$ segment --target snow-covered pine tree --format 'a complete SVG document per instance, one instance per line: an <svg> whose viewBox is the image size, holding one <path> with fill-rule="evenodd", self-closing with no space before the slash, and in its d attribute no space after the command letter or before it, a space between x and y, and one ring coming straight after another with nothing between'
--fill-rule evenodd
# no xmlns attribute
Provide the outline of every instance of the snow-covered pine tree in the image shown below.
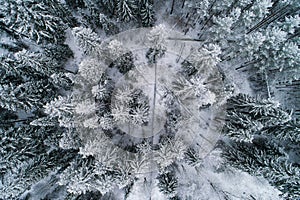
<svg viewBox="0 0 300 200"><path fill-rule="evenodd" d="M211 91L206 83L206 78L200 76L200 75L196 75L188 78L190 78L190 80L182 76L173 83L173 87L175 95L179 97L182 100L186 100L196 98L198 102L198 106L200 107L208 105L212 105L216 100L216 94Z"/></svg>
<svg viewBox="0 0 300 200"><path fill-rule="evenodd" d="M154 158L160 169L161 170L163 171L165 169L169 166L173 164L176 160L180 160L184 158L184 155L186 151L186 145L182 142L180 138L176 138L172 139L166 138L165 140L160 143L159 148L158 150L154 152Z"/></svg>
<svg viewBox="0 0 300 200"><path fill-rule="evenodd" d="M203 21L205 17L206 18L209 14L209 10L211 7L211 3L214 3L210 0L204 0L202 1L196 2L195 5L197 16L199 16L200 20ZM193 3L192 1L191 3Z"/></svg>
<svg viewBox="0 0 300 200"><path fill-rule="evenodd" d="M61 185L66 185L68 193L79 194L84 194L89 191L99 191L103 195L110 191L124 181L122 173L118 168L114 168L108 167L104 165L100 162L96 160L91 156L85 158L78 158L72 162L70 166L60 174L60 178L59 183Z"/></svg>
<svg viewBox="0 0 300 200"><path fill-rule="evenodd" d="M241 142L231 143L230 146L225 145L223 155L226 160L225 162L230 165L237 168L256 176L261 176L267 179L271 185L275 187L282 192L281 196L285 199L293 200L299 198L300 194L298 189L300 184L300 177L299 179L300 169L299 164L291 162L288 158L277 145L279 144L272 142L274 141L257 140L250 145L249 143Z"/></svg>
<svg viewBox="0 0 300 200"><path fill-rule="evenodd" d="M217 45L213 44L208 44L210 45L205 45L202 47L198 49L191 49L191 51L190 55L187 59L197 70L197 72L201 74L202 73L209 74L210 70L214 69L219 62L221 61L220 57L221 51L221 47Z"/></svg>
<svg viewBox="0 0 300 200"><path fill-rule="evenodd" d="M288 141L288 142L296 144L300 142L300 124L296 120L292 120L285 123L281 123L277 125L267 127L264 129L262 129L262 134L269 136L272 136L276 138L276 140L281 141Z"/></svg>
<svg viewBox="0 0 300 200"><path fill-rule="evenodd" d="M74 84L73 78L73 74L69 73L65 73L59 72L58 73L54 73L50 76L49 80L53 86L57 89L63 89L67 90L71 88Z"/></svg>
<svg viewBox="0 0 300 200"><path fill-rule="evenodd" d="M150 47L146 54L146 58L148 59L150 63L154 63L158 60L157 59L163 57L167 49L167 38L169 34L165 25L161 24L160 25L153 27L151 31L148 33L147 38L148 42Z"/></svg>
<svg viewBox="0 0 300 200"><path fill-rule="evenodd" d="M261 20L269 14L270 10L271 6L272 8L273 3L271 0L267 0L261 1L256 0L251 2L247 1L248 6L247 4L244 8L243 6L242 10L241 19L237 25L238 26L245 28L247 31L254 26L252 25L258 23Z"/></svg>
<svg viewBox="0 0 300 200"><path fill-rule="evenodd" d="M114 87L114 83L104 72L101 77L97 86L93 87L92 92L95 97L97 110L96 112L99 117L105 117L110 111L111 97Z"/></svg>
<svg viewBox="0 0 300 200"><path fill-rule="evenodd" d="M139 89L135 89L132 94L132 98L129 103L130 109L129 113L130 115L131 120L136 124L139 125L144 125L148 123L149 119L149 111L150 107L149 104L149 100L147 96L145 95L143 91Z"/></svg>
<svg viewBox="0 0 300 200"><path fill-rule="evenodd" d="M141 1L142 5L140 7L140 12L142 25L145 27L150 27L154 25L155 21L155 15L153 7L153 1L151 0L143 0Z"/></svg>
<svg viewBox="0 0 300 200"><path fill-rule="evenodd" d="M110 57L116 59L114 58L118 58L127 52L126 51L126 50L122 42L119 41L115 39L111 41L110 41L107 47L109 54Z"/></svg>
<svg viewBox="0 0 300 200"><path fill-rule="evenodd" d="M98 57L100 53L101 55L101 41L98 35L89 28L77 27L76 27L72 29L72 32L75 38L77 44L83 51L86 55Z"/></svg>
<svg viewBox="0 0 300 200"><path fill-rule="evenodd" d="M44 105L44 111L49 117L53 118L57 118L59 123L61 127L71 128L75 126L73 116L74 112L74 106L71 102L69 98L67 97L57 96L59 97L51 101Z"/></svg>
<svg viewBox="0 0 300 200"><path fill-rule="evenodd" d="M117 10L118 18L123 21L127 22L135 18L136 13L138 8L137 1L133 0L117 0L116 6L117 4Z"/></svg>
<svg viewBox="0 0 300 200"><path fill-rule="evenodd" d="M229 13L229 15L224 17L220 16L215 16L213 17L213 21L214 25L210 27L209 31L208 29L208 34L211 41L215 43L215 39L217 39L219 44L222 44L222 46L226 46L227 42L228 44L228 39L230 40L234 39L230 37L232 37L233 32L232 28L234 24L238 21L239 17L240 17L241 11L239 8L236 8Z"/></svg>
<svg viewBox="0 0 300 200"><path fill-rule="evenodd" d="M69 150L73 149L78 150L81 145L81 141L78 135L78 131L77 129L68 127L69 128L65 128L62 134L62 138L61 136L58 143L58 146L62 149ZM60 123L61 125L61 122Z"/></svg>
<svg viewBox="0 0 300 200"><path fill-rule="evenodd" d="M97 83L100 76L101 78L101 76L104 71L104 67L102 63L97 60L98 59L87 57L89 58L83 59L79 65L78 74L81 76L88 82L92 85L98 84Z"/></svg>
<svg viewBox="0 0 300 200"><path fill-rule="evenodd" d="M125 53L121 55L119 54L120 56L116 58L115 57L113 61L109 66L109 67L118 69L121 72L119 73L125 74L131 70L131 69L135 68L134 61L133 53L130 50L129 52L124 49L121 51L125 52ZM120 52L121 49L117 50ZM113 52L117 49L113 50L112 48ZM116 47L118 46L114 46L114 48Z"/></svg>
<svg viewBox="0 0 300 200"><path fill-rule="evenodd" d="M257 176L263 176L274 186L282 192L282 196L286 199L296 199L300 197L300 192L296 189L300 183L299 175L300 171L298 160L299 156L295 155L291 157L290 150L295 148L298 149L297 141L299 140L299 125L292 121L290 114L281 109L278 103L270 100L259 100L246 95L239 94L238 96L233 97L228 100L227 120L223 131L227 138L223 145L224 150L223 154L227 162L233 166Z"/></svg>
<svg viewBox="0 0 300 200"><path fill-rule="evenodd" d="M265 42L266 38L262 33L258 32L254 32L252 33L251 33L243 35L241 41L236 45L233 47L236 49L236 53L232 54L232 57L234 57L238 56L244 58L248 60L253 58L255 51L256 53L259 49L261 45L262 47L264 40Z"/></svg>
<svg viewBox="0 0 300 200"><path fill-rule="evenodd" d="M58 71L58 66L55 60L50 60L50 58L40 53L30 52L26 50L24 50L17 52L15 55L16 62L19 68L23 68L30 67L35 71L33 72L46 76L50 77L49 76L56 71Z"/></svg>
<svg viewBox="0 0 300 200"><path fill-rule="evenodd" d="M114 106L112 109L112 115L115 121L123 123L132 123L136 125L145 125L149 120L149 104L147 96L145 96L141 90L137 89L132 89L128 87L125 87L118 90L117 91L115 95L115 99Z"/></svg>
<svg viewBox="0 0 300 200"><path fill-rule="evenodd" d="M15 111L19 108L26 110L29 110L32 104L29 104L27 103L24 98L23 100L17 97L17 95L14 91L16 90L14 86L11 84L7 85L0 85L0 105L1 107L11 111ZM35 103L38 101L36 100L33 102Z"/></svg>
<svg viewBox="0 0 300 200"><path fill-rule="evenodd" d="M0 199L19 199L22 194L37 182L48 175L51 171L55 171L66 164L75 154L69 150L69 152L55 149L51 149L52 147L47 146L44 142L47 138L51 137L55 134L59 134L59 130L54 127L34 127L24 124L22 126L14 128L13 127L0 131L1 151L0 155L1 161L1 173L0 192L1 190Z"/></svg>
<svg viewBox="0 0 300 200"><path fill-rule="evenodd" d="M6 84L0 85L0 93L1 91L0 103L1 107L14 111L18 109L28 110L39 107L44 103L50 99L51 99L54 94L54 92L53 88L46 79L45 81L41 80L42 81L29 81L15 86L12 84Z"/></svg>
<svg viewBox="0 0 300 200"><path fill-rule="evenodd" d="M110 19L104 14L100 13L99 15L99 19L100 27L104 30L107 35L116 34L119 32L119 29L117 25Z"/></svg>
<svg viewBox="0 0 300 200"><path fill-rule="evenodd" d="M202 161L203 161L198 154L195 149L194 149L190 147L190 148L187 149L185 153L185 157L184 158L187 163L192 166L197 166L201 165Z"/></svg>
<svg viewBox="0 0 300 200"><path fill-rule="evenodd" d="M273 13L271 13L249 31L245 37L249 39L248 34L254 34L260 37L263 41L259 41L259 49L253 50L253 57L251 61L248 65L250 64L266 74L271 73L274 79L271 83L277 80L275 79L281 80L286 78L288 80L299 79L299 77L294 73L298 71L299 59L298 60L299 49L295 43L298 43L289 37L294 34L295 29L299 26L299 18L292 16L287 17L288 12L292 15L295 11L294 10L298 5L293 5L293 1L290 2L286 2L281 6L277 6ZM266 26L266 28L262 30L262 26Z"/></svg>
<svg viewBox="0 0 300 200"><path fill-rule="evenodd" d="M291 120L291 115L280 108L278 102L270 100L259 100L244 94L240 94L234 97L233 97L228 100L228 105L227 120L224 133L234 140L241 141L251 142L255 135L261 134L261 130L266 127L272 126L276 126L280 124L283 124Z"/></svg>
<svg viewBox="0 0 300 200"><path fill-rule="evenodd" d="M31 68L18 67L18 65L15 58L10 54L6 55L1 55L0 72L1 76L0 81L1 84L12 84L17 85L25 81L24 79L31 79L35 76Z"/></svg>
<svg viewBox="0 0 300 200"><path fill-rule="evenodd" d="M45 0L41 1L34 0L18 1L7 1L0 1L0 15L3 16L0 20L3 26L12 31L16 35L22 37L29 38L37 42L37 43L41 43L45 41L50 42L58 42L64 40L64 24L51 7L47 4Z"/></svg>
<svg viewBox="0 0 300 200"><path fill-rule="evenodd" d="M174 170L170 170L166 172L161 172L163 173L159 174L157 178L159 182L158 181L158 186L161 192L166 195L168 199L173 200L175 200L177 195L177 191L176 190L178 186L178 179L175 174Z"/></svg>

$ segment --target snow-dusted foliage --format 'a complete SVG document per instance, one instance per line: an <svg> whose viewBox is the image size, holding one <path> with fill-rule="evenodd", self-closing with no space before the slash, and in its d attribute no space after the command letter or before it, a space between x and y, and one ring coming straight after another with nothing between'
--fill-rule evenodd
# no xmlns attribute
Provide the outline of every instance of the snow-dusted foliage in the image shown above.
<svg viewBox="0 0 300 200"><path fill-rule="evenodd" d="M155 63L157 59L162 57L167 49L167 38L169 34L166 26L162 24L159 25L154 27L153 27L151 31L147 34L147 41L150 47L146 55L146 56L150 63Z"/></svg>
<svg viewBox="0 0 300 200"><path fill-rule="evenodd" d="M115 39L111 41L110 41L108 45L108 49L109 53L112 58L117 58L124 54L125 52L125 50L123 44L119 41Z"/></svg>
<svg viewBox="0 0 300 200"><path fill-rule="evenodd" d="M56 1L56 5L44 0L43 1L31 0L24 1L1 1L0 4L1 21L2 25L1 26L6 28L10 31L12 35L18 36L18 35L27 37L39 43L46 41L57 42L58 40L63 41L63 32L66 27L64 25L63 20L59 17L59 13L56 13L56 10L59 6L61 10L63 8L58 5Z"/></svg>
<svg viewBox="0 0 300 200"><path fill-rule="evenodd" d="M118 171L111 169L107 168L104 166L95 164L94 160L84 159L81 161L76 161L80 163L74 163L65 170L60 176L59 184L67 186L67 192L75 194L84 194L89 191L99 191L103 194L107 193L119 183L122 181Z"/></svg>
<svg viewBox="0 0 300 200"><path fill-rule="evenodd" d="M17 199L30 187L38 181L47 176L49 172L62 166L65 159L67 159L67 155L63 155L68 152L53 150L51 153L48 146L44 145L44 141L57 131L52 127L33 127L28 125L24 125L18 128L1 129L0 133L1 143L1 176L2 180L0 184L0 192L1 190L0 199ZM72 152L68 155L71 156ZM55 133L59 135L59 132Z"/></svg>
<svg viewBox="0 0 300 200"><path fill-rule="evenodd" d="M220 58L219 56L221 53L221 47L217 45L211 44L208 45L198 49L192 49L192 51L188 60L189 61L195 66L199 73L206 69L212 69L220 62Z"/></svg>
<svg viewBox="0 0 300 200"><path fill-rule="evenodd" d="M154 25L155 18L153 5L153 1L151 0L143 0L142 3L141 7L140 12L141 17L143 26L147 27L150 26Z"/></svg>
<svg viewBox="0 0 300 200"><path fill-rule="evenodd" d="M151 30L147 36L147 38L151 47L152 48L158 50L162 50L160 51L166 50L166 46L168 34L168 30L166 26L162 24L156 26Z"/></svg>
<svg viewBox="0 0 300 200"><path fill-rule="evenodd" d="M47 57L44 55L40 53L36 53L24 50L20 51L15 54L17 64L23 67L31 67L36 73L40 73L44 75L48 75L48 76L54 73L57 66L57 65L55 62L55 60L51 60Z"/></svg>
<svg viewBox="0 0 300 200"><path fill-rule="evenodd" d="M76 27L72 29L72 33L74 36L76 40L77 45L82 49L85 54L92 56L98 56L101 52L101 41L98 35L91 30L90 28Z"/></svg>
<svg viewBox="0 0 300 200"><path fill-rule="evenodd" d="M231 98L228 103L229 103L227 115L228 117L228 122L226 123L225 134L229 136L231 139L239 141L252 142L255 136L261 134L261 131L267 127L274 126L285 123L291 120L290 114L280 109L278 103L270 100L258 100L249 96L240 94L240 95Z"/></svg>
<svg viewBox="0 0 300 200"><path fill-rule="evenodd" d="M104 70L103 68L103 64L96 59L92 58L86 58L79 64L79 68L78 71L79 75L83 77L84 79L92 84L96 84L97 83L99 78L102 74Z"/></svg>
<svg viewBox="0 0 300 200"><path fill-rule="evenodd" d="M172 140L167 140L161 144L160 149L156 152L155 159L156 161L159 165L162 170L171 165L175 160L180 159L178 160L183 159L186 147L179 137L178 139Z"/></svg>
<svg viewBox="0 0 300 200"><path fill-rule="evenodd" d="M258 100L245 95L239 95L236 97L232 97L229 101L228 113L227 115L228 121L226 124L224 132L232 141L230 145L225 145L224 155L229 163L236 167L255 175L263 175L270 183L281 191L284 198L293 199L299 195L297 190L295 189L300 182L298 175L300 171L295 162L289 157L289 153L286 148L292 144L296 144L299 139L299 124L292 121L290 115L281 109L277 103L270 100Z"/></svg>
<svg viewBox="0 0 300 200"><path fill-rule="evenodd" d="M112 115L114 119L115 120L124 123L131 123L139 125L141 125L148 122L149 120L149 103L147 97L139 90L130 89L129 87L125 87L117 90L115 95L115 102L113 107L112 108Z"/></svg>
<svg viewBox="0 0 300 200"><path fill-rule="evenodd" d="M178 181L176 176L175 173L176 172L171 171L170 172L166 172L159 175L157 178L159 180L158 184L158 188L159 186L161 192L165 194L168 198L172 199L176 197L177 193L176 188L177 190L178 185Z"/></svg>
<svg viewBox="0 0 300 200"><path fill-rule="evenodd" d="M135 13L138 6L136 1L132 0L118 0L116 4L117 4L117 10L118 16L120 19L124 21L128 21L134 18Z"/></svg>
<svg viewBox="0 0 300 200"><path fill-rule="evenodd" d="M66 97L59 96L58 98L48 103L44 106L45 110L45 113L49 115L52 118L57 118L60 124L60 126L65 127L71 127L73 126L72 117L74 107Z"/></svg>
<svg viewBox="0 0 300 200"><path fill-rule="evenodd" d="M196 199L299 199L300 171L299 144L300 140L299 109L299 73L300 56L299 43L299 0L169 0L165 1L139 0L0 0L0 199L123 199L140 200L159 199L163 200Z"/></svg>
<svg viewBox="0 0 300 200"><path fill-rule="evenodd" d="M210 104L213 104L216 100L216 95L212 92L211 92L207 86L206 79L205 79L199 75L197 75L188 80L184 77L180 77L175 83L174 81L174 90L176 95L177 95L183 100L194 98L196 98L198 103L199 107Z"/></svg>

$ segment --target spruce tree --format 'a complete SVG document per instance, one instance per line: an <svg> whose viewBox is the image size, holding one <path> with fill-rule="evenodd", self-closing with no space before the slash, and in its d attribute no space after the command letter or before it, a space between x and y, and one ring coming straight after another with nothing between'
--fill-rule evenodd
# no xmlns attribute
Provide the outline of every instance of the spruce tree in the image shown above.
<svg viewBox="0 0 300 200"><path fill-rule="evenodd" d="M29 38L39 43L43 43L44 41L51 42L58 42L63 40L64 23L62 21L56 14L52 8L47 5L46 1L27 0L25 1L0 1L0 9L1 21L4 27L11 30L13 34L22 37Z"/></svg>
<svg viewBox="0 0 300 200"><path fill-rule="evenodd" d="M290 149L294 150L299 148L298 142L299 138L299 126L297 122L292 121L290 114L281 109L276 102L269 100L261 100L245 95L240 94L228 100L227 120L223 132L228 138L224 140L223 147L223 155L226 159L226 163L256 176L262 176L268 180L268 182L282 192L282 196L286 199L296 199L300 197L299 190L296 189L300 183L299 175L300 171L299 163L297 163L297 156L290 159Z"/></svg>
<svg viewBox="0 0 300 200"><path fill-rule="evenodd" d="M142 0L142 4L140 10L140 12L142 24L145 27L150 27L154 25L155 19L155 15L153 7L153 1L151 0Z"/></svg>
<svg viewBox="0 0 300 200"><path fill-rule="evenodd" d="M135 14L137 9L137 5L135 0L117 0L117 11L119 19L123 21L127 22L135 18Z"/></svg>
<svg viewBox="0 0 300 200"><path fill-rule="evenodd" d="M100 47L101 41L98 35L89 28L77 27L76 27L72 29L72 32L78 45L83 51L86 55L94 56L98 56L101 52L101 45Z"/></svg>
<svg viewBox="0 0 300 200"><path fill-rule="evenodd" d="M161 192L167 196L170 200L175 198L177 194L177 192L176 190L178 186L178 179L176 176L174 171L168 171L161 174L159 174L157 178L159 182L158 181L158 186Z"/></svg>
<svg viewBox="0 0 300 200"><path fill-rule="evenodd" d="M74 154L70 152L52 149L43 142L48 138L53 137L53 135L58 134L59 136L59 130L52 127L33 127L25 124L20 127L13 127L6 129L0 131L1 145L1 175L0 192L1 190L0 199L19 199L22 194L38 181L47 176L51 172L56 170L65 165Z"/></svg>

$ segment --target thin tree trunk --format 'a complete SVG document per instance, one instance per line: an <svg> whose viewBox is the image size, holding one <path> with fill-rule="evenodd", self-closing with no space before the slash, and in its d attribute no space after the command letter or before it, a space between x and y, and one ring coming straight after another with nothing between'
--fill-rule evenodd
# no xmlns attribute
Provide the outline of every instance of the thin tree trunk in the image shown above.
<svg viewBox="0 0 300 200"><path fill-rule="evenodd" d="M264 70L265 79L267 88L268 96L268 98L271 98L270 88L268 82L268 77L267 72L268 71Z"/></svg>
<svg viewBox="0 0 300 200"><path fill-rule="evenodd" d="M253 60L245 63L241 65L241 66L236 68L235 70L238 70L248 66L252 64L254 64L262 60L260 59L256 59L258 60Z"/></svg>
<svg viewBox="0 0 300 200"><path fill-rule="evenodd" d="M172 0L172 2L170 14L172 14L174 9L175 0Z"/></svg>
<svg viewBox="0 0 300 200"><path fill-rule="evenodd" d="M172 38L170 37L166 39L170 40L174 40L185 41L193 41L198 42L202 42L205 40L190 38Z"/></svg>
<svg viewBox="0 0 300 200"><path fill-rule="evenodd" d="M182 5L181 9L182 8L184 8L185 2L187 0L183 0Z"/></svg>
<svg viewBox="0 0 300 200"><path fill-rule="evenodd" d="M277 10L276 12L272 13L268 16L263 19L257 24L248 31L247 34L248 34L264 26L265 25L269 24L278 19L285 16L289 11L289 6L286 6L281 9Z"/></svg>
<svg viewBox="0 0 300 200"><path fill-rule="evenodd" d="M21 122L25 122L30 120L34 118L29 117L29 118L24 119L12 120L1 122L0 121L1 126L3 123L3 125L7 124L11 124Z"/></svg>

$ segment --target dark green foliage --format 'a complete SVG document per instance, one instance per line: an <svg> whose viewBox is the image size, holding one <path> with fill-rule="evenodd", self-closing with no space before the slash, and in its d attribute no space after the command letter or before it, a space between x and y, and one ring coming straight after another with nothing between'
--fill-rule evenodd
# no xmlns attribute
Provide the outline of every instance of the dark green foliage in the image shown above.
<svg viewBox="0 0 300 200"><path fill-rule="evenodd" d="M262 176L266 178L270 183L272 185L279 189L283 194L281 195L287 199L296 199L300 197L299 189L297 189L300 184L300 168L299 164L289 163L288 159L281 149L275 146L277 144L271 144L265 140L261 141L254 142L251 145L244 142L237 142L232 144L232 146L227 146L224 150L223 155L231 166L235 167L254 175L258 176Z"/></svg>
<svg viewBox="0 0 300 200"><path fill-rule="evenodd" d="M83 0L67 0L65 1L67 6L73 9L82 8L83 8L87 5L85 5L85 1Z"/></svg>
<svg viewBox="0 0 300 200"><path fill-rule="evenodd" d="M116 3L117 9L118 18L123 21L127 21L126 22L131 20L134 19L137 11L138 5L136 0L117 0L117 5Z"/></svg>
<svg viewBox="0 0 300 200"><path fill-rule="evenodd" d="M142 0L142 3L140 7L140 12L142 25L145 27L150 27L154 25L155 21L155 15L153 7L153 1L151 0Z"/></svg>
<svg viewBox="0 0 300 200"><path fill-rule="evenodd" d="M185 157L184 158L189 165L194 166L198 165L202 163L202 160L195 150L192 148L188 148L185 154Z"/></svg>
<svg viewBox="0 0 300 200"><path fill-rule="evenodd" d="M107 35L113 34L117 34L119 31L119 29L117 25L110 19L105 15L104 14L100 14L99 17L99 27L103 29Z"/></svg>
<svg viewBox="0 0 300 200"><path fill-rule="evenodd" d="M275 126L279 124L283 124L291 119L289 114L280 108L276 102L269 100L261 100L242 94L237 95L228 100L227 108L226 124L224 129L224 133L232 139L239 141L251 141L255 135L261 134L262 128L271 126Z"/></svg>
<svg viewBox="0 0 300 200"><path fill-rule="evenodd" d="M288 121L288 122L281 124L273 126L268 127L262 130L262 133L266 135L271 135L275 137L278 141L286 141L291 142L295 144L299 144L300 140L300 126L299 122L295 121Z"/></svg>
<svg viewBox="0 0 300 200"><path fill-rule="evenodd" d="M147 51L146 55L146 59L147 58L149 63L155 63L158 61L156 60L164 56L166 51L166 49L155 49L151 48Z"/></svg>
<svg viewBox="0 0 300 200"><path fill-rule="evenodd" d="M140 116L142 116L141 115L147 119L140 120L142 121L141 125L147 125L149 117L149 111L150 107L149 104L149 100L142 90L138 89L135 89L132 94L132 98L129 104L130 109L129 114L131 114L132 119L134 115ZM135 121L137 120L133 119L131 120Z"/></svg>
<svg viewBox="0 0 300 200"><path fill-rule="evenodd" d="M2 129L0 132L1 151L0 179L3 181L0 185L0 192L1 190L0 198L9 199L14 199L19 197L25 190L29 189L35 183L48 175L48 173L65 165L70 158L74 156L74 153L61 152L61 150L54 150L50 151L50 147L44 143L49 137L53 137L53 135L60 135L59 131L55 128L33 127L27 125L23 125L18 128L12 128Z"/></svg>
<svg viewBox="0 0 300 200"><path fill-rule="evenodd" d="M114 67L116 68L121 72L119 73L125 74L135 67L134 65L133 54L132 52L128 52L117 58L108 66L112 68Z"/></svg>
<svg viewBox="0 0 300 200"><path fill-rule="evenodd" d="M182 71L183 75L188 77L192 76L197 73L198 70L197 70L193 64L186 60L185 60L181 63L182 67Z"/></svg>
<svg viewBox="0 0 300 200"><path fill-rule="evenodd" d="M299 156L295 155L291 158L290 149L299 150L299 126L298 122L292 120L288 113L281 109L275 102L268 100L261 100L245 95L240 94L228 100L227 120L223 132L228 137L223 144L223 155L231 166L235 167L254 175L264 177L275 187L282 192L282 196L286 199L296 199L300 197L298 187L300 183L300 167L298 162Z"/></svg>
<svg viewBox="0 0 300 200"><path fill-rule="evenodd" d="M167 196L167 197L171 199L175 197L176 197L177 192L176 190L178 186L178 181L174 171L167 171L169 172L165 172L159 175L157 178L159 181L158 186L161 192Z"/></svg>
<svg viewBox="0 0 300 200"><path fill-rule="evenodd" d="M61 18L58 17L55 12L51 6L55 1L49 2L45 0L41 1L34 0L18 1L10 1L1 1L0 4L0 21L5 28L9 29L13 32L12 36L16 35L22 37L30 38L38 43L49 42L58 42L64 40L64 35L63 33L65 28Z"/></svg>

